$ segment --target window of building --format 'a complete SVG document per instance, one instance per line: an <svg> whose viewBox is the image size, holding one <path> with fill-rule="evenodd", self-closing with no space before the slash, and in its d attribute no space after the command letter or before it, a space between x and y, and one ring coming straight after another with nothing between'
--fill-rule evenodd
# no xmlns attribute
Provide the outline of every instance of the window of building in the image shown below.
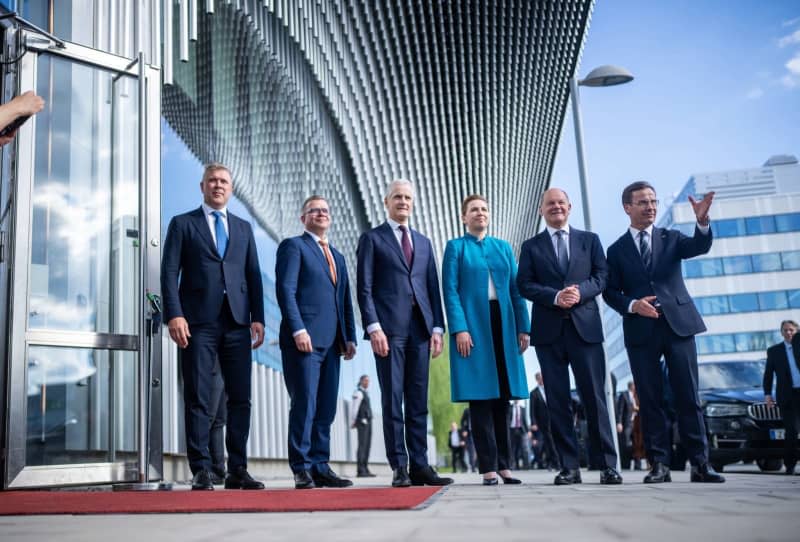
<svg viewBox="0 0 800 542"><path fill-rule="evenodd" d="M750 256L746 255L747 256L738 256L724 257L722 260L723 264L724 274L728 275L750 273L753 271L752 262Z"/></svg>
<svg viewBox="0 0 800 542"><path fill-rule="evenodd" d="M759 272L780 271L782 268L781 257L781 253L767 253L763 254L756 254L752 255L752 260L753 272Z"/></svg>
<svg viewBox="0 0 800 542"><path fill-rule="evenodd" d="M730 312L734 313L745 312L751 312L758 311L758 296L754 293L745 293L741 294L729 295Z"/></svg>
<svg viewBox="0 0 800 542"><path fill-rule="evenodd" d="M710 296L706 297L700 297L695 299L697 307L700 313L706 315L721 314L725 314L730 312L727 296Z"/></svg>
<svg viewBox="0 0 800 542"><path fill-rule="evenodd" d="M800 251L781 252L781 257L784 270L793 270L800 269Z"/></svg>
<svg viewBox="0 0 800 542"><path fill-rule="evenodd" d="M748 235L754 235L772 233L776 231L775 216L757 216L755 217L749 217L745 219L746 231Z"/></svg>
<svg viewBox="0 0 800 542"><path fill-rule="evenodd" d="M704 258L706 259L686 260L683 262L684 274L687 278L695 278L719 276L724 274L722 262L721 258Z"/></svg>
<svg viewBox="0 0 800 542"><path fill-rule="evenodd" d="M717 221L713 224L716 236L720 238L743 236L746 235L746 231L745 220L742 218L737 218L735 219L725 219Z"/></svg>
<svg viewBox="0 0 800 542"><path fill-rule="evenodd" d="M800 213L789 213L775 216L776 224L776 228L778 232L783 232L800 231Z"/></svg>
<svg viewBox="0 0 800 542"><path fill-rule="evenodd" d="M790 308L800 308L800 289L793 290L789 290L787 293L787 297L788 303Z"/></svg>

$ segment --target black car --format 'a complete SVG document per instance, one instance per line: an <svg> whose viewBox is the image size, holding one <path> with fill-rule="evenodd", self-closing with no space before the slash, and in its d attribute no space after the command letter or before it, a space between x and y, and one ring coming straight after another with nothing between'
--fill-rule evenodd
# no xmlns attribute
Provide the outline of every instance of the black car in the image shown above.
<svg viewBox="0 0 800 542"><path fill-rule="evenodd" d="M755 461L762 471L779 471L783 462L785 430L779 407L768 408L765 402L762 384L766 360L750 361L725 361L703 362L698 365L699 377L698 385L709 442L709 462L720 473L726 465L742 461Z"/></svg>

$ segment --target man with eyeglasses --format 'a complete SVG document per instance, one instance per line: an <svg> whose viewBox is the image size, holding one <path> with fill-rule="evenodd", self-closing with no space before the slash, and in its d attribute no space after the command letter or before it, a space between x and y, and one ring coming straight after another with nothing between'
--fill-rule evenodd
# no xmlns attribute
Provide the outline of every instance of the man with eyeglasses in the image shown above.
<svg viewBox="0 0 800 542"><path fill-rule="evenodd" d="M700 201L688 196L697 220L694 236L689 237L677 231L654 227L658 203L655 190L648 182L640 181L631 184L622 191L622 205L631 222L630 229L608 248L607 257L609 273L604 297L608 304L623 316L624 341L640 402L640 412L646 450L652 468L644 479L645 483L670 483L671 425L664 407L664 381L659 360L664 357L675 402L681 439L692 465L691 482L722 483L725 479L708 464L708 445L705 426L697 390L697 353L694 335L707 329L685 285L681 268L682 261L708 252L713 244L708 212L715 192L709 192Z"/></svg>
<svg viewBox="0 0 800 542"><path fill-rule="evenodd" d="M276 257L276 294L282 317L279 334L284 379L290 398L288 438L288 455L296 489L308 489L316 487L349 487L353 481L338 476L329 466L330 446L330 428L337 410L340 357L351 360L356 354L355 324L348 275L343 255L330 245L327 234L331 225L331 213L327 202L322 196L312 195L303 204L300 219L306 229L302 235L285 239L279 245Z"/></svg>

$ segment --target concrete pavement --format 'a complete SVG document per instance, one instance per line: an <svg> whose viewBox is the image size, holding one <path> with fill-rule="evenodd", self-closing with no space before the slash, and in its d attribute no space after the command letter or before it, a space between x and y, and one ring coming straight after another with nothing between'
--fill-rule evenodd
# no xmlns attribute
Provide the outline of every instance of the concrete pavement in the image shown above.
<svg viewBox="0 0 800 542"><path fill-rule="evenodd" d="M623 471L623 486L600 486L598 472L584 472L582 485L559 487L551 485L554 473L545 471L523 471L516 474L525 482L520 486L483 487L477 474L455 474L456 482L423 510L405 511L285 513L273 514L180 514L151 515L0 517L0 540L7 541L174 541L195 540L224 542L246 540L293 541L313 540L358 542L375 541L434 541L438 542L491 541L656 541L683 542L698 541L800 541L800 476L759 473L755 464L726 468L727 484L690 484L688 472L674 472L672 484L642 485L643 472ZM391 479L385 474L373 479L355 479L358 486L387 485ZM268 488L291 487L291 480L287 477L267 480ZM339 490L324 489L334 498Z"/></svg>

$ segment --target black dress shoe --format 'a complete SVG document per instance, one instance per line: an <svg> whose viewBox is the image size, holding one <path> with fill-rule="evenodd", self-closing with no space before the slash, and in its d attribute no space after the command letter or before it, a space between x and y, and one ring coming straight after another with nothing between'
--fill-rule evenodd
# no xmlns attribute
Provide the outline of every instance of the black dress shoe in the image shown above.
<svg viewBox="0 0 800 542"><path fill-rule="evenodd" d="M410 487L412 483L410 478L406 467L403 466L393 470L393 474L392 487Z"/></svg>
<svg viewBox="0 0 800 542"><path fill-rule="evenodd" d="M210 478L213 485L220 485L224 484L225 480L225 477L224 472L222 475L215 471L215 470L211 470L213 471L210 471Z"/></svg>
<svg viewBox="0 0 800 542"><path fill-rule="evenodd" d="M661 462L655 462L648 474L644 477L643 482L647 484L654 483L660 483L671 482L671 476L669 468Z"/></svg>
<svg viewBox="0 0 800 542"><path fill-rule="evenodd" d="M554 479L554 485L565 485L578 484L582 483L581 477L579 469L570 469L564 468L558 473Z"/></svg>
<svg viewBox="0 0 800 542"><path fill-rule="evenodd" d="M498 480L497 476L492 478L484 478L482 483L486 486L497 486L498 484Z"/></svg>
<svg viewBox="0 0 800 542"><path fill-rule="evenodd" d="M245 467L241 466L231 472L230 471L225 479L225 489L259 490L266 489L263 483L253 478L247 471Z"/></svg>
<svg viewBox="0 0 800 542"><path fill-rule="evenodd" d="M785 468L785 474L788 475L794 475L796 471L796 467L795 465L789 466L787 465Z"/></svg>
<svg viewBox="0 0 800 542"><path fill-rule="evenodd" d="M310 473L306 470L295 473L294 474L295 489L311 489L315 487L314 481Z"/></svg>
<svg viewBox="0 0 800 542"><path fill-rule="evenodd" d="M213 485L209 471L204 469L200 469L197 473L194 474L191 485L192 490L214 490Z"/></svg>
<svg viewBox="0 0 800 542"><path fill-rule="evenodd" d="M523 482L519 479L511 477L507 477L500 474L499 477L503 480L504 484L513 485L523 484L521 483Z"/></svg>
<svg viewBox="0 0 800 542"><path fill-rule="evenodd" d="M708 483L725 483L725 477L718 473L708 464L703 464L705 465L692 466L691 471L691 482Z"/></svg>
<svg viewBox="0 0 800 542"><path fill-rule="evenodd" d="M375 477L377 476L373 473L367 470L368 471L361 471L357 473L357 477Z"/></svg>
<svg viewBox="0 0 800 542"><path fill-rule="evenodd" d="M410 471L410 478L412 485L419 486L427 485L432 486L444 486L452 484L455 481L451 478L445 477L440 477L431 466L427 466L419 470Z"/></svg>
<svg viewBox="0 0 800 542"><path fill-rule="evenodd" d="M600 479L601 484L611 485L615 485L622 484L623 480L620 474L613 468L607 467L601 472Z"/></svg>
<svg viewBox="0 0 800 542"><path fill-rule="evenodd" d="M316 487L325 487L340 488L349 487L354 484L351 480L340 477L332 470L328 469L327 471L321 472L313 472L312 477Z"/></svg>

